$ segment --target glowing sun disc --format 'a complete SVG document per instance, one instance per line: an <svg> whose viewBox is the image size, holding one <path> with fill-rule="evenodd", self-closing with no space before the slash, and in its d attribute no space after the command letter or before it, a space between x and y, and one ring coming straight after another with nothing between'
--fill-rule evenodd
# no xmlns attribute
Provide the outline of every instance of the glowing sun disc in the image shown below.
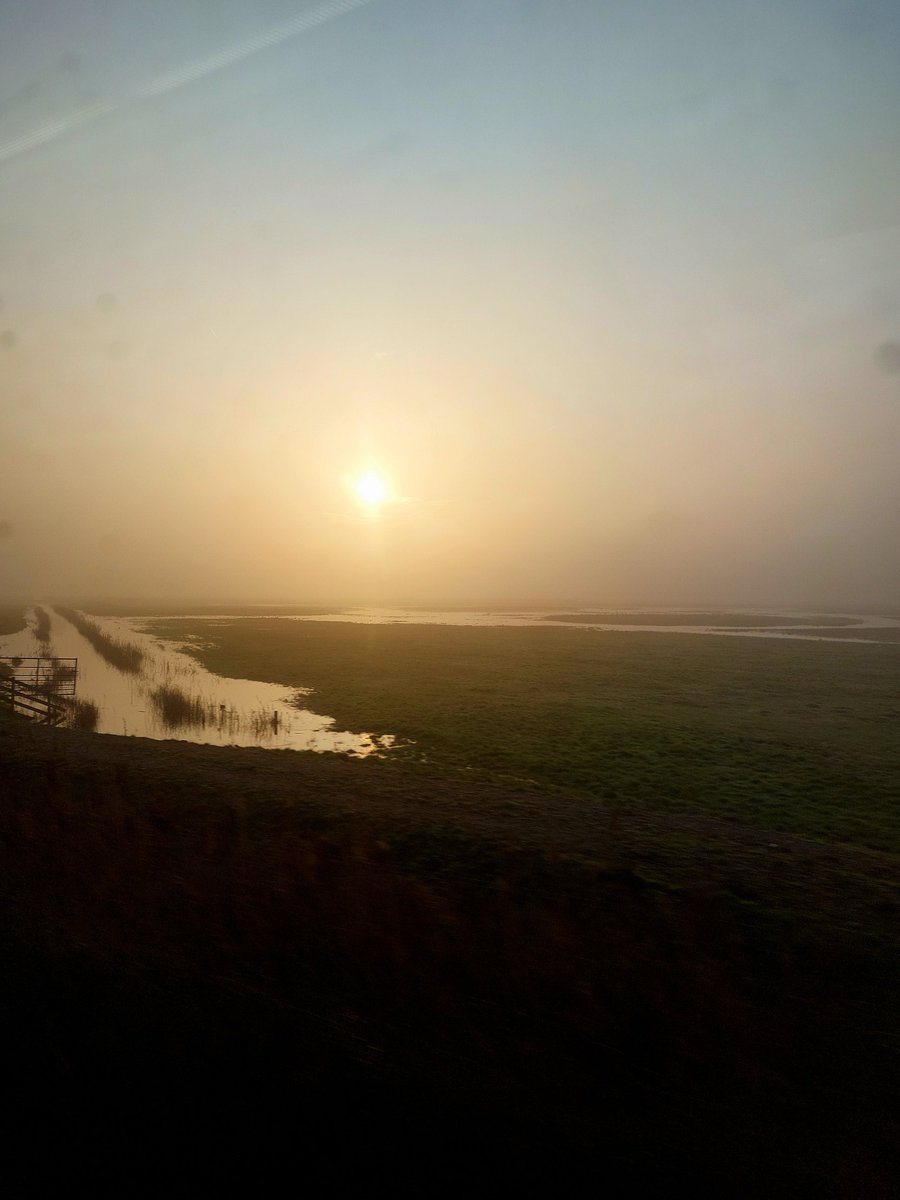
<svg viewBox="0 0 900 1200"><path fill-rule="evenodd" d="M387 485L381 476L373 471L362 476L355 481L354 488L359 499L368 505L373 506L377 505L386 499L388 492Z"/></svg>

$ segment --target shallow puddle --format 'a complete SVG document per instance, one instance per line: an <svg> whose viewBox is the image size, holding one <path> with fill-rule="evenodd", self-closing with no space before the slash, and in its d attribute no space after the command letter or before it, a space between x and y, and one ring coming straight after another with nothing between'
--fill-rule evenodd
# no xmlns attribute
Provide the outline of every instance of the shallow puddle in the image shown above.
<svg viewBox="0 0 900 1200"><path fill-rule="evenodd" d="M78 659L76 699L98 706L96 732L213 744L343 753L360 758L390 748L394 739L389 735L376 736L335 730L334 719L299 706L307 693L302 689L213 675L179 649L137 630L130 622L109 618L89 617L106 635L140 647L144 656L139 673L128 673L111 666L73 625L51 609L50 643L40 643L34 635L32 613L28 629L0 639L0 656L53 656Z"/></svg>

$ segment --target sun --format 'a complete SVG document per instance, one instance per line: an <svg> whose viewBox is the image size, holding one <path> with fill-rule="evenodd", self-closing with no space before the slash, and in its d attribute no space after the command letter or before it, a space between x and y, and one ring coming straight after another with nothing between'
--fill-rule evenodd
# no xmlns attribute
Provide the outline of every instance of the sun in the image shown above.
<svg viewBox="0 0 900 1200"><path fill-rule="evenodd" d="M374 508L383 502L388 496L388 487L382 476L374 471L370 471L354 480L353 487L359 499L368 506Z"/></svg>

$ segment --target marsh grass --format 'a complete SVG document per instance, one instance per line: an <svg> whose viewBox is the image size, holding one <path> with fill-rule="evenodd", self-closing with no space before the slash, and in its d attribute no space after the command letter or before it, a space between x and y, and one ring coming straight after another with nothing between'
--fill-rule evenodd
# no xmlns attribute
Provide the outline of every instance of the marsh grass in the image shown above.
<svg viewBox="0 0 900 1200"><path fill-rule="evenodd" d="M269 710L264 708L250 712L248 720L248 727L256 737L262 739L269 735L277 734L280 727L281 721L277 710Z"/></svg>
<svg viewBox="0 0 900 1200"><path fill-rule="evenodd" d="M315 704L350 730L396 734L402 743L389 754L393 765L506 781L528 781L547 790L571 789L609 805L728 817L761 827L892 850L900 846L900 738L900 647L711 637L658 633L605 633L560 627L516 628L365 625L244 619L240 621L151 623L154 633L177 640L210 671L315 690ZM205 644L184 643L190 633Z"/></svg>
<svg viewBox="0 0 900 1200"><path fill-rule="evenodd" d="M167 683L154 688L150 693L150 702L165 727L172 730L187 727L202 729L214 721L214 706L197 695L192 695L176 685Z"/></svg>
<svg viewBox="0 0 900 1200"><path fill-rule="evenodd" d="M39 607L35 607L34 612L35 617L34 628L34 637L41 643L48 646L50 639L51 626L49 616L45 609Z"/></svg>
<svg viewBox="0 0 900 1200"><path fill-rule="evenodd" d="M136 674L141 671L145 657L144 651L139 646L108 635L94 622L75 610L67 607L56 606L57 613L68 621L85 637L104 660L117 669L125 673Z"/></svg>
<svg viewBox="0 0 900 1200"><path fill-rule="evenodd" d="M261 741L278 734L281 727L281 721L277 710L264 709L254 710L247 714L239 711L233 706L228 706L189 692L175 684L168 682L153 689L150 694L151 705L166 729L175 730L189 728L196 731L214 727L218 732L236 736L248 732Z"/></svg>
<svg viewBox="0 0 900 1200"><path fill-rule="evenodd" d="M65 724L70 728L94 733L99 720L100 712L98 705L91 701L75 699L69 703L69 712Z"/></svg>

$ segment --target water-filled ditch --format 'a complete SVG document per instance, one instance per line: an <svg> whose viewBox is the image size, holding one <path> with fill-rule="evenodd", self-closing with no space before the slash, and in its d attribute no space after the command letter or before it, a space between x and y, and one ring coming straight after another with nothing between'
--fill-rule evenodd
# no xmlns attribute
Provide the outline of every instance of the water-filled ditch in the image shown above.
<svg viewBox="0 0 900 1200"><path fill-rule="evenodd" d="M77 658L77 699L84 705L96 705L95 732L215 744L344 753L360 758L389 748L394 741L390 735L373 736L335 729L334 719L304 707L305 689L213 675L174 645L145 634L124 620L91 616L88 622L106 638L139 650L137 670L124 670L111 664L82 631L51 608L49 641L39 641L35 634L36 618L32 612L27 629L0 639L0 656L37 655Z"/></svg>

